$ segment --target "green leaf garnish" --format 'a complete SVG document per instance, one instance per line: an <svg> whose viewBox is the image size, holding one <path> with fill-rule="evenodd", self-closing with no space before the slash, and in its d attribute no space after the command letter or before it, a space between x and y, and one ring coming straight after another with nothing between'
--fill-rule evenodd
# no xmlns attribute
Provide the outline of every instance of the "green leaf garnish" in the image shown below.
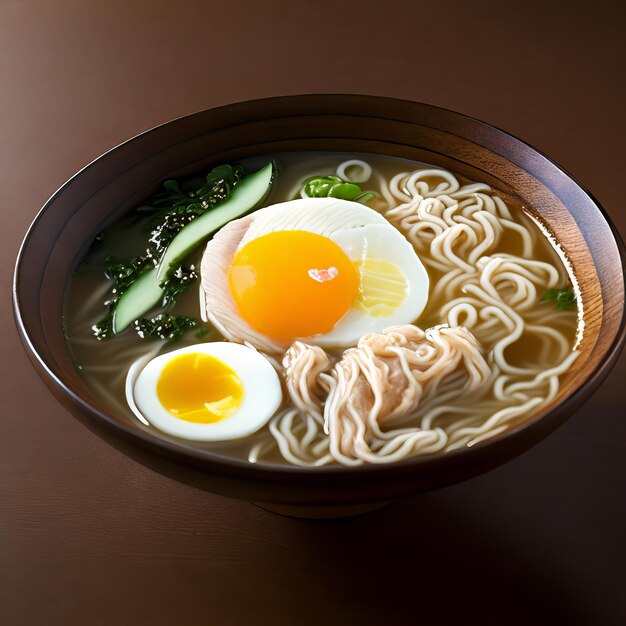
<svg viewBox="0 0 626 626"><path fill-rule="evenodd" d="M116 305L123 293L147 270L156 267L167 247L184 226L229 197L234 187L243 177L245 172L241 165L221 165L214 168L205 176L204 181L194 188L174 180L166 180L162 185L164 191L157 193L145 204L135 209L139 213L152 213L144 228L149 234L146 251L127 262L109 257L106 261L106 275L114 282L110 298L105 303L108 307L107 315L92 327L94 334L98 340L108 339L114 336L113 319ZM180 294L198 277L193 266L188 267L180 266L172 268L162 286L164 295L162 307L171 307ZM138 320L141 325L140 336L148 338L158 337L149 320ZM171 315L166 319L158 319L177 336L178 332L177 318Z"/></svg>
<svg viewBox="0 0 626 626"><path fill-rule="evenodd" d="M187 288L198 276L194 266L185 267L181 265L168 274L168 278L163 285L164 301L164 306L173 305L180 294L186 290Z"/></svg>
<svg viewBox="0 0 626 626"><path fill-rule="evenodd" d="M541 298L541 301L549 301L554 302L557 310L571 310L576 308L577 304L576 296L572 288L566 288L562 289L552 288L546 291Z"/></svg>
<svg viewBox="0 0 626 626"><path fill-rule="evenodd" d="M197 326L197 322L193 317L187 316L178 316L162 313L152 318L143 318L134 322L133 327L142 339L166 339L175 341L179 339L184 335L186 331Z"/></svg>
<svg viewBox="0 0 626 626"><path fill-rule="evenodd" d="M195 337L200 340L206 339L208 337L212 334L213 330L210 328L205 326L205 327L200 328L199 330L195 332Z"/></svg>
<svg viewBox="0 0 626 626"><path fill-rule="evenodd" d="M163 212L161 208L166 207L165 214L174 208L179 209L178 213L195 212L202 212L214 206L229 196L233 187L244 177L244 168L240 165L233 166L225 164L213 168L206 176L201 186L195 189L186 189L187 185L181 184L174 180L166 180L162 185L165 191L154 195L149 203L138 208L138 212Z"/></svg>
<svg viewBox="0 0 626 626"><path fill-rule="evenodd" d="M331 197L364 203L368 202L377 195L371 191L363 191L358 184L345 181L338 177L333 175L326 176L316 176L306 179L303 184L302 190L306 196L314 198L325 197Z"/></svg>

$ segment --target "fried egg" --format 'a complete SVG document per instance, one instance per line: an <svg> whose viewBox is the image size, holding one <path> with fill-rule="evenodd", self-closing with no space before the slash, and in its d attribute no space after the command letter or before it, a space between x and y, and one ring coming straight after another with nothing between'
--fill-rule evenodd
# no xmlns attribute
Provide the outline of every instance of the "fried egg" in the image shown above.
<svg viewBox="0 0 626 626"><path fill-rule="evenodd" d="M366 333L380 331L389 326L410 323L419 317L428 300L429 276L414 249L401 233L380 214L364 205L334 198L306 198L274 205L258 211L238 246L228 272L228 284L239 314L257 332L287 344L296 339L303 339L316 345L343 347L353 345Z"/></svg>
<svg viewBox="0 0 626 626"><path fill-rule="evenodd" d="M274 414L282 402L282 393L279 378L271 363L260 353L243 345L224 342L194 344L147 360L140 359L130 368L126 381L126 395L129 406L140 420L174 436L197 441L223 441L246 437L262 427Z"/></svg>

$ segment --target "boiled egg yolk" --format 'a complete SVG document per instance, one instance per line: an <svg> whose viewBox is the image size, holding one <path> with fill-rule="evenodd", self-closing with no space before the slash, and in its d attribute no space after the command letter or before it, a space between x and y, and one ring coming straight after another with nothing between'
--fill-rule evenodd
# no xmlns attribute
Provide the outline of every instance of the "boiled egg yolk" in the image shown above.
<svg viewBox="0 0 626 626"><path fill-rule="evenodd" d="M284 230L265 234L245 244L236 254L229 272L229 285L240 314L253 328L266 335L280 340L287 341L330 331L351 307L359 291L359 274L351 261L338 245L326 237L306 231Z"/></svg>
<svg viewBox="0 0 626 626"><path fill-rule="evenodd" d="M230 367L214 356L199 352L182 354L173 358L163 367L157 383L157 396L163 407L171 414L180 419L191 422L205 424L217 422L234 414L241 405L243 397L243 386L238 376Z"/></svg>
<svg viewBox="0 0 626 626"><path fill-rule="evenodd" d="M387 259L367 257L353 262L360 278L359 294L354 308L372 317L387 317L394 313L405 301L408 287L408 282L404 273L400 267Z"/></svg>

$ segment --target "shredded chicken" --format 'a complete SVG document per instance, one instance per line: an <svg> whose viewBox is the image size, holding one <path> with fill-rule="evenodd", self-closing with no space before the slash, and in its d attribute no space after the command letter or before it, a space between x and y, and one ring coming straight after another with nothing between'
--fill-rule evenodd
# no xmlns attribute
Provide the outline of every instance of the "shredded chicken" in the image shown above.
<svg viewBox="0 0 626 626"><path fill-rule="evenodd" d="M489 378L490 370L473 335L463 327L434 327L424 331L415 326L405 325L390 328L380 333L370 333L361 338L357 347L345 351L340 361L332 368L325 352L318 347L296 342L288 349L283 361L288 390L295 405L303 412L315 415L323 413L325 428L329 435L331 453L337 459L359 459L373 461L377 456L371 445L387 438L386 431L393 428L406 415L416 410L425 393L432 394L447 376L462 369L466 374L465 392L471 392L481 387Z"/></svg>

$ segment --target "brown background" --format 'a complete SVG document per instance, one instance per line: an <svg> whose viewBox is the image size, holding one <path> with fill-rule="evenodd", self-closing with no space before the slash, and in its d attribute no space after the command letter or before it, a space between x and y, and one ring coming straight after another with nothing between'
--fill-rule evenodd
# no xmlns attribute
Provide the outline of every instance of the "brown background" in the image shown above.
<svg viewBox="0 0 626 626"><path fill-rule="evenodd" d="M624 17L617 3L482 2L477 8L465 0L358 2L277 0L272 2L18 1L0 0L0 183L2 315L0 466L0 624L105 624L363 624L622 624L626 622L626 431L623 357L603 388L563 428L520 459L470 482L393 505L369 516L336 522L307 522L278 517L243 502L231 501L172 482L130 461L85 430L57 405L33 372L18 342L10 311L10 276L20 239L40 206L65 179L90 160L135 133L189 112L242 99L309 92L355 92L415 99L459 110L511 131L553 157L591 189L626 234L624 151Z"/></svg>

